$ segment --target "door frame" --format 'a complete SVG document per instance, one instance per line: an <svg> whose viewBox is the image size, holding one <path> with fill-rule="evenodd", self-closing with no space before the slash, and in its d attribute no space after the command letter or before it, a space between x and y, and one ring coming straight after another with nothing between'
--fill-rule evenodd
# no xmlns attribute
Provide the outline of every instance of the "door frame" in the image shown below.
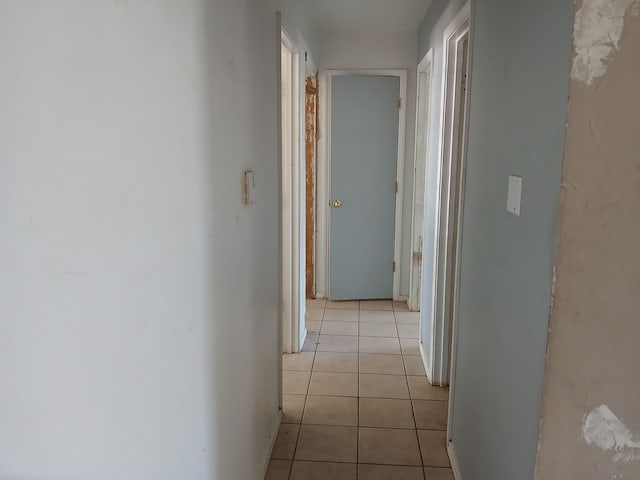
<svg viewBox="0 0 640 480"><path fill-rule="evenodd" d="M300 260L304 246L300 241L300 232L304 225L300 222L301 202L301 188L299 179L301 170L300 157L300 55L298 47L284 28L281 27L281 52L279 66L280 94L280 137L281 221L281 243L282 293L281 302L282 324L282 353L300 352L302 339L307 333L300 330L305 328L300 317L301 306L300 281ZM283 49L288 53L287 66L283 65Z"/></svg>
<svg viewBox="0 0 640 480"><path fill-rule="evenodd" d="M318 194L317 211L317 229L318 235L316 267L317 271L316 284L318 297L328 297L330 289L330 271L329 273L331 210L330 206L331 180L331 84L333 76L385 76L398 77L400 81L400 101L398 131L398 150L396 162L396 177L397 185L394 227L394 249L393 260L395 264L393 275L393 300L399 300L401 257L403 190L405 143L407 84L407 69L328 69L321 72L319 116L320 120L320 141L318 147L318 167L317 190Z"/></svg>
<svg viewBox="0 0 640 480"><path fill-rule="evenodd" d="M460 105L456 95L460 80L459 72L461 65L457 57L458 46L464 38L468 37L468 66L470 62L472 45L470 22L471 16L471 5L468 1L445 30L443 37L443 77L441 97L442 113L439 152L439 164L436 225L435 265L434 270L434 295L432 331L432 382L441 385L450 385L454 369L456 325L457 321L459 289L457 283L450 288L450 276L454 275L454 280L459 280L460 250L462 235L462 219L464 215L464 198L466 166L466 142L468 115L464 124L460 126L462 135L460 168L452 178L455 147L454 143L456 110ZM459 206L457 218L453 218L450 207L451 189L457 179L460 179ZM457 240L455 248L450 243L449 233L452 223L457 230ZM465 108L468 113L470 95L467 93ZM467 85L470 84L470 68L467 72ZM452 251L456 252L455 258L452 257Z"/></svg>
<svg viewBox="0 0 640 480"><path fill-rule="evenodd" d="M430 147L429 132L431 125L431 103L433 68L433 49L429 49L419 64L417 70L416 128L415 135L414 174L411 233L411 249L410 276L408 306L410 311L421 311L423 264L422 260L424 239L424 209L426 205L426 170ZM417 202L421 196L423 201L423 211L421 217L416 214Z"/></svg>
<svg viewBox="0 0 640 480"><path fill-rule="evenodd" d="M439 200L437 226L438 230L436 250L436 293L434 305L433 339L434 359L438 364L438 369L433 372L439 376L439 384L450 384L447 426L447 448L455 478L461 478L451 429L455 402L455 377L460 289L460 265L463 228L467 149L473 44L472 29L472 1L469 0L461 9L454 19L445 30L443 37L442 131L440 149ZM462 105L456 95L459 91L463 64L459 61L458 54L465 38L467 39L466 90L464 107L465 113L463 123L458 126L457 137L454 120ZM459 207L456 215L450 207L452 197L451 188L458 180L460 187L456 201ZM456 143L459 147L459 169L452 174L455 148ZM449 234L451 224L456 230L456 245L451 245ZM447 276L448 271L453 277L453 283ZM455 252L454 258L451 251Z"/></svg>

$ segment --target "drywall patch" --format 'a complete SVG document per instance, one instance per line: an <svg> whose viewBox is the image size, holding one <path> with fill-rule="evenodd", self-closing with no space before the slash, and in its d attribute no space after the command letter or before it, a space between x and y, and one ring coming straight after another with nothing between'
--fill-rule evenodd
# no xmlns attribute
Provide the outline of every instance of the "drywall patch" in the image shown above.
<svg viewBox="0 0 640 480"><path fill-rule="evenodd" d="M612 411L605 404L595 409L585 416L582 431L583 437L587 444L596 446L605 451L615 451L613 461L627 463L633 461L640 461L640 441L634 441L632 433Z"/></svg>
<svg viewBox="0 0 640 480"><path fill-rule="evenodd" d="M612 49L617 48L624 28L624 14L632 4L638 5L638 0L584 0L581 8L577 11L574 24L574 40L575 54L571 74L573 79L590 85L594 79L605 75L607 68L607 63Z"/></svg>

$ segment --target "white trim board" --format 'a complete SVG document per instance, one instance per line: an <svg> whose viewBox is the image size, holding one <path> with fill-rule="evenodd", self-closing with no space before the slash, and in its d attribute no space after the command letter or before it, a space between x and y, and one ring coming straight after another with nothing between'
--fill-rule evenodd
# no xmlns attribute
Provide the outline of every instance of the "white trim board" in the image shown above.
<svg viewBox="0 0 640 480"><path fill-rule="evenodd" d="M421 311L422 279L424 275L423 249L424 241L424 225L426 202L426 174L429 155L429 131L430 127L433 66L433 48L429 50L419 64L417 71L416 125L415 134L413 199L411 207L411 238L408 306L410 311ZM417 204L422 199L422 212L418 211ZM419 259L415 255L419 253Z"/></svg>
<svg viewBox="0 0 640 480"><path fill-rule="evenodd" d="M300 59L299 50L289 34L281 27L281 50L287 50L287 65L282 65L282 54L279 71L281 96L280 101L280 131L281 157L280 161L281 181L281 215L282 313L283 336L282 350L286 353L298 352L301 348L300 339L301 310L299 289L300 279L299 265L301 256L300 230L303 226L300 222L300 153ZM286 68L288 77L283 78L283 72ZM283 128L286 123L290 129Z"/></svg>
<svg viewBox="0 0 640 480"><path fill-rule="evenodd" d="M320 74L320 83L319 87L320 101L319 121L321 137L318 147L317 206L316 283L316 293L319 298L328 297L329 290L330 226L330 214L329 201L331 189L330 181L331 175L331 80L332 76L352 75L391 76L400 78L400 93L401 103L399 111L398 136L398 151L396 171L396 180L398 184L398 191L396 197L394 247L394 261L396 266L393 276L393 300L400 301L400 278L402 251L402 219L404 180L404 163L406 136L407 70L403 69L325 69Z"/></svg>
<svg viewBox="0 0 640 480"><path fill-rule="evenodd" d="M455 451L455 447L451 441L447 440L447 451L452 468L453 474L455 480L462 480L462 475L460 469L459 463Z"/></svg>
<svg viewBox="0 0 640 480"><path fill-rule="evenodd" d="M277 413L267 447L266 456L263 460L263 464L262 475L256 480L264 480L268 469L272 454L280 427L282 422L283 416L283 411L281 407Z"/></svg>

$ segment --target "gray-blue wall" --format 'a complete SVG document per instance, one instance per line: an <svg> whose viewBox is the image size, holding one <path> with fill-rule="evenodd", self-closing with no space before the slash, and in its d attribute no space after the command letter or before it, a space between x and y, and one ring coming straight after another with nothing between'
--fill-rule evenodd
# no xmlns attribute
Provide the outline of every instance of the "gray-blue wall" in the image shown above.
<svg viewBox="0 0 640 480"><path fill-rule="evenodd" d="M573 13L571 0L477 0L472 9L472 57L466 190L461 257L461 280L452 430L453 446L464 480L524 480L533 478L536 455L544 374L558 204L567 106ZM434 86L439 95L442 66L442 33L462 2L435 1L419 33L419 56L434 46ZM522 216L516 217L506 211L508 174L523 175ZM429 237L429 216L427 212L425 239ZM436 180L428 178L428 186Z"/></svg>

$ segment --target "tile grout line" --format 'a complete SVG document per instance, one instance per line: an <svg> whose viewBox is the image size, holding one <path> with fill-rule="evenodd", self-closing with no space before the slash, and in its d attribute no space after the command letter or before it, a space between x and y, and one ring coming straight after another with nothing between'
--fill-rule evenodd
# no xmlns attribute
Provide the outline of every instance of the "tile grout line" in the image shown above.
<svg viewBox="0 0 640 480"><path fill-rule="evenodd" d="M298 431L291 461L289 472L288 479L291 479L294 464L298 446L302 430L304 414L306 409L307 401L309 394L310 388L313 372L313 367L315 363L315 359L317 354L317 350L319 339L319 333L318 338L315 345L312 365L306 392ZM321 322L321 330L322 328L322 323L324 320L324 314L326 310L326 301L325 306L323 310L323 319ZM306 314L306 307L305 309L305 316ZM305 322L306 324L306 317Z"/></svg>
<svg viewBox="0 0 640 480"><path fill-rule="evenodd" d="M413 419L415 430L414 429L417 446L420 459L421 467L422 478L426 480L426 475L424 465L424 460L420 443L414 405L409 386L408 378L405 360L402 354L402 362L405 373L405 381L407 388ZM394 310L394 318L396 318L396 329L397 327L397 319L395 315L395 308ZM398 340L400 343L399 331L398 333Z"/></svg>

